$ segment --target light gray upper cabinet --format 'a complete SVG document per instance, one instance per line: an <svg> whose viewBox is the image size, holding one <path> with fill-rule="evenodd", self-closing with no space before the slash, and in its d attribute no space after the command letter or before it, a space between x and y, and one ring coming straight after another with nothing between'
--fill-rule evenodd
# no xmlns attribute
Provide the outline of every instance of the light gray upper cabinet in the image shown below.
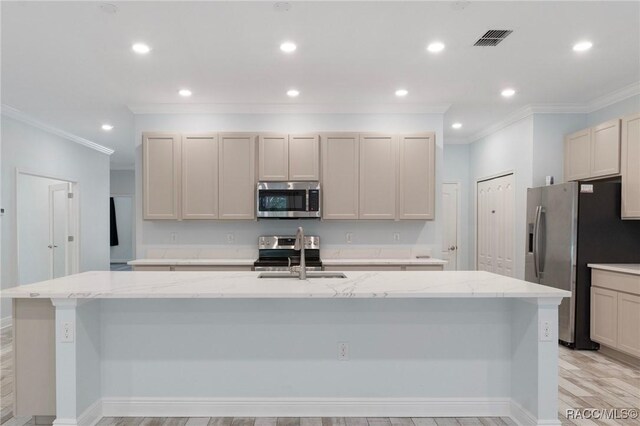
<svg viewBox="0 0 640 426"><path fill-rule="evenodd" d="M331 134L321 134L320 139L322 162L322 219L358 219L359 211L359 135L355 133L335 133Z"/></svg>
<svg viewBox="0 0 640 426"><path fill-rule="evenodd" d="M622 206L621 210L623 219L640 219L640 112L626 117L622 119L621 156L622 192Z"/></svg>
<svg viewBox="0 0 640 426"><path fill-rule="evenodd" d="M620 119L614 119L591 128L582 130L565 137L564 154L565 181L585 180L618 175L620 171Z"/></svg>
<svg viewBox="0 0 640 426"><path fill-rule="evenodd" d="M397 136L380 134L361 134L359 145L360 156L359 215L359 219L395 219L396 215L397 165L398 161Z"/></svg>
<svg viewBox="0 0 640 426"><path fill-rule="evenodd" d="M259 181L287 181L289 178L289 138L287 134L261 134L259 137Z"/></svg>
<svg viewBox="0 0 640 426"><path fill-rule="evenodd" d="M173 133L144 133L142 146L143 192L143 218L149 220L180 219L181 150L181 140L180 135Z"/></svg>
<svg viewBox="0 0 640 426"><path fill-rule="evenodd" d="M219 219L255 219L256 163L255 151L257 135L248 133L224 133L219 135Z"/></svg>
<svg viewBox="0 0 640 426"><path fill-rule="evenodd" d="M398 213L398 219L412 219L429 220L435 218L435 132L399 136L399 148Z"/></svg>
<svg viewBox="0 0 640 426"><path fill-rule="evenodd" d="M259 180L264 181L319 181L319 139L317 135L261 134L259 138Z"/></svg>
<svg viewBox="0 0 640 426"><path fill-rule="evenodd" d="M289 145L288 149L289 161L289 180L294 181L316 181L320 180L320 160L319 137L317 134L293 134L289 136Z"/></svg>
<svg viewBox="0 0 640 426"><path fill-rule="evenodd" d="M591 129L585 129L566 136L564 144L564 169L565 181L571 181L585 179L589 178L591 163Z"/></svg>
<svg viewBox="0 0 640 426"><path fill-rule="evenodd" d="M594 127L592 130L591 143L591 160L590 177L602 177L612 175L616 175L620 173L620 119L615 119Z"/></svg>
<svg viewBox="0 0 640 426"><path fill-rule="evenodd" d="M212 134L205 134L183 135L182 140L181 168L182 172L182 219L218 219L218 156L219 147L217 134Z"/></svg>

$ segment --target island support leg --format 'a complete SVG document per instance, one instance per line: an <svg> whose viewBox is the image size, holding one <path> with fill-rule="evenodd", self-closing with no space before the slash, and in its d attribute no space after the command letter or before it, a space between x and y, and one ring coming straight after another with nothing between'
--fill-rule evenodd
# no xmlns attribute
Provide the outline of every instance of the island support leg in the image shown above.
<svg viewBox="0 0 640 426"><path fill-rule="evenodd" d="M100 354L100 321L99 310L100 304L99 300L80 301L76 299L52 299L55 311L56 418L53 424L57 426L74 426L94 423L100 416L101 381Z"/></svg>
<svg viewBox="0 0 640 426"><path fill-rule="evenodd" d="M522 424L553 425L560 425L558 418L558 309L561 299L557 298L540 298L536 299L517 299L513 301L512 354L512 416Z"/></svg>

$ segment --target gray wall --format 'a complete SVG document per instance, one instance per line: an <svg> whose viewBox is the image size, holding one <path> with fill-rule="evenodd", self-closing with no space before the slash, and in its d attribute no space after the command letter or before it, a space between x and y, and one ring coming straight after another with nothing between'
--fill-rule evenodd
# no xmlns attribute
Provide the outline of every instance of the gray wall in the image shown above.
<svg viewBox="0 0 640 426"><path fill-rule="evenodd" d="M447 144L444 150L444 161L443 182L452 183L459 183L459 191L458 207L459 211L458 234L458 270L469 270L473 269L473 263L471 263L469 257L470 249L469 244L470 198L470 188L472 188L469 178L470 157L469 157L470 145L464 144L455 145Z"/></svg>
<svg viewBox="0 0 640 426"><path fill-rule="evenodd" d="M15 211L16 207L16 170L77 182L80 201L80 237L79 242L81 271L109 269L109 156L3 115L1 119L2 129L1 163L2 183L2 207L6 210L2 220L2 268L1 272L2 288L8 288L17 285L17 231ZM0 318L5 318L11 315L9 300L2 300Z"/></svg>
<svg viewBox="0 0 640 426"><path fill-rule="evenodd" d="M263 131L292 133L299 132L354 131L407 133L425 131L436 131L436 188L440 188L443 160L443 114L150 114L135 116L136 136L136 170L141 170L141 140L143 131L167 131L186 132L219 131ZM148 248L171 248L171 233L178 233L178 245L186 247L205 247L226 246L226 233L234 233L236 242L232 245L256 248L256 238L262 234L280 234L293 232L299 221L142 221L142 201L138 196L136 210L136 257L144 258ZM322 237L324 246L346 246L345 233L353 232L353 246L409 246L418 245L430 247L434 257L441 251L441 230L439 224L440 203L436 202L436 221L302 221L308 233L316 233ZM141 193L141 174L136 172L136 193ZM393 240L393 232L401 233L400 243Z"/></svg>

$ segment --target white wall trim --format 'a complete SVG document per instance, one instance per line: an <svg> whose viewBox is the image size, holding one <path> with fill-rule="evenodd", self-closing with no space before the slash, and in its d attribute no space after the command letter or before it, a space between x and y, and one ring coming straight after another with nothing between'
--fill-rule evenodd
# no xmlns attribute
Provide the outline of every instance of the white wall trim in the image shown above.
<svg viewBox="0 0 640 426"><path fill-rule="evenodd" d="M77 426L93 426L99 422L103 416L103 405L102 400L98 400L91 405L78 417L77 422Z"/></svg>
<svg viewBox="0 0 640 426"><path fill-rule="evenodd" d="M177 104L173 103L161 104L140 104L128 105L129 110L135 114L246 114L283 114L338 113L342 114L355 113L360 114L365 113L370 114L379 113L388 114L399 113L403 114L418 113L432 113L443 114L449 109L450 105L433 105L418 103L408 103L373 104L352 103L346 104L327 104L271 103L238 104L234 103L220 104Z"/></svg>
<svg viewBox="0 0 640 426"><path fill-rule="evenodd" d="M545 425L552 426L560 426L561 422L557 419L553 420L537 420L534 415L519 404L512 400L511 403L511 414L510 416L513 421L520 425L527 426L541 426Z"/></svg>
<svg viewBox="0 0 640 426"><path fill-rule="evenodd" d="M469 144L492 134L533 114L567 113L580 114L585 114L593 112L629 98L640 94L640 82L636 82L615 91L592 100L586 103L548 104L529 104L509 114L503 119L464 139L460 138L446 138L447 144L451 143L458 144L464 143Z"/></svg>
<svg viewBox="0 0 640 426"><path fill-rule="evenodd" d="M34 127L76 143L105 154L110 155L114 153L114 150L73 134L41 122L18 110L8 105L2 104L1 109L1 114Z"/></svg>
<svg viewBox="0 0 640 426"><path fill-rule="evenodd" d="M629 98L633 96L640 95L640 81L638 81L605 95L592 100L587 105L587 112L590 113L606 107Z"/></svg>
<svg viewBox="0 0 640 426"><path fill-rule="evenodd" d="M483 138L499 131L519 121L529 117L534 113L533 107L529 105L519 109L508 115L502 120L480 131L468 138L468 143L472 143Z"/></svg>
<svg viewBox="0 0 640 426"><path fill-rule="evenodd" d="M12 316L8 316L6 317L0 318L0 330L4 330L4 329L12 326Z"/></svg>
<svg viewBox="0 0 640 426"><path fill-rule="evenodd" d="M102 415L106 417L123 417L127 416L144 417L213 417L225 416L242 417L328 417L466 417L499 417L511 415L512 402L510 398L135 398L102 398Z"/></svg>

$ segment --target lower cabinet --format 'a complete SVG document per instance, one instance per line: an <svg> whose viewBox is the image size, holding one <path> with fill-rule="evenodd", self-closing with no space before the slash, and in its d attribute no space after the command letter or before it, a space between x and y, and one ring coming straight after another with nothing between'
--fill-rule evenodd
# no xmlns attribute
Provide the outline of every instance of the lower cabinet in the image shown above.
<svg viewBox="0 0 640 426"><path fill-rule="evenodd" d="M640 276L599 270L593 270L592 275L591 300L590 336L593 341L627 354L640 358Z"/></svg>
<svg viewBox="0 0 640 426"><path fill-rule="evenodd" d="M618 316L617 314L618 323L617 348L624 352L640 357L640 296L633 295L622 293L618 293Z"/></svg>
<svg viewBox="0 0 640 426"><path fill-rule="evenodd" d="M591 339L601 344L613 347L617 347L617 312L618 292L600 288L592 287L591 292Z"/></svg>

